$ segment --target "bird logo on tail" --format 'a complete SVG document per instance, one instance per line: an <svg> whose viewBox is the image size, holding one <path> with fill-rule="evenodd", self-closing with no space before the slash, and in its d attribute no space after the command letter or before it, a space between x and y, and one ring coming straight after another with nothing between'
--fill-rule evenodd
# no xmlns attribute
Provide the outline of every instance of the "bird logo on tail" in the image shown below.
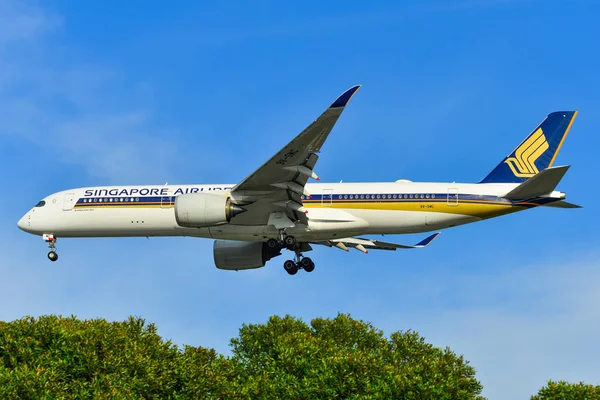
<svg viewBox="0 0 600 400"><path fill-rule="evenodd" d="M521 178L530 178L537 174L539 171L535 163L540 156L550 147L541 127L517 148L514 153L514 157L510 157L505 160L515 176Z"/></svg>

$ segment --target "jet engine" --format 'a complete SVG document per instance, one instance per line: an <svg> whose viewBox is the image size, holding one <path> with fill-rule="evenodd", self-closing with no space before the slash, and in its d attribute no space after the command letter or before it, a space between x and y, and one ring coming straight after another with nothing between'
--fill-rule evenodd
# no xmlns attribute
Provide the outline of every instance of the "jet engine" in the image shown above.
<svg viewBox="0 0 600 400"><path fill-rule="evenodd" d="M176 197L174 209L177 224L183 227L201 228L225 224L229 222L235 216L247 210L233 203L230 197L226 197L222 195L209 193L191 193L181 195Z"/></svg>
<svg viewBox="0 0 600 400"><path fill-rule="evenodd" d="M222 240L215 240L213 248L214 257L214 261L217 268L225 270L242 270L259 268L264 267L265 263L272 258L281 254L278 250L274 250L269 248L265 242L250 242Z"/></svg>

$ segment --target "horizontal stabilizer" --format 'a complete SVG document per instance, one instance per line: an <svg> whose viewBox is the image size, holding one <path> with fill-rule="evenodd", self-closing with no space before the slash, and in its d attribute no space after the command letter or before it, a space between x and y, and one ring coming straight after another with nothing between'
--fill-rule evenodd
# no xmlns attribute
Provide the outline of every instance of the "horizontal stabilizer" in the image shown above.
<svg viewBox="0 0 600 400"><path fill-rule="evenodd" d="M314 243L325 245L330 247L335 246L344 249L348 247L352 247L364 252L370 249L381 250L410 249L427 247L440 233L439 232L431 235L415 245L406 245L398 244L363 238L347 238L318 242Z"/></svg>
<svg viewBox="0 0 600 400"><path fill-rule="evenodd" d="M576 204L570 203L566 201L559 201L541 205L546 207L563 208L572 209L583 208L583 207Z"/></svg>
<svg viewBox="0 0 600 400"><path fill-rule="evenodd" d="M571 166L561 166L548 168L538 173L531 178L521 184L504 196L506 199L527 199L541 196L549 194L554 190L569 168Z"/></svg>

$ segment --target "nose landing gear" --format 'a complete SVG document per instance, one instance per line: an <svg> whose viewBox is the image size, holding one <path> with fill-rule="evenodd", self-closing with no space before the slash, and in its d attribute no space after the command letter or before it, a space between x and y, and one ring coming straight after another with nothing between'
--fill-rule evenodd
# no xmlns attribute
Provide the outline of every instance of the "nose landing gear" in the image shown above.
<svg viewBox="0 0 600 400"><path fill-rule="evenodd" d="M50 248L48 255L47 255L50 261L54 262L58 260L58 255L56 251L56 245L55 247L56 239L54 235L48 234L43 234L43 240L48 243L48 248Z"/></svg>

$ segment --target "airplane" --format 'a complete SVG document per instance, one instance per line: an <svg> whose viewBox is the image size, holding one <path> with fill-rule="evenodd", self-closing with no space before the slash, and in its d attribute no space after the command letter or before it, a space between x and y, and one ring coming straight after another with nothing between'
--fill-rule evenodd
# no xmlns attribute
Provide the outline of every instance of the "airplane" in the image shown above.
<svg viewBox="0 0 600 400"><path fill-rule="evenodd" d="M536 207L581 208L566 201L566 194L555 189L570 166L552 166L578 111L553 111L506 157L479 183L440 183L414 182L402 179L394 182L338 183L307 182L309 179L320 180L314 169L323 145L343 111L361 85L356 85L344 92L316 120L249 176L237 184L192 185L109 186L76 188L51 194L40 201L18 221L18 227L25 232L41 236L50 249L48 259L57 261L56 242L58 238L89 237L133 237L184 236L214 239L213 254L216 267L225 270L243 270L260 268L287 248L294 253L293 259L284 262L284 270L294 276L300 269L312 273L316 263L304 255L317 244L349 251L349 247L367 254L369 250L390 250L424 248L440 234L435 233L414 245L401 245L361 236L429 232L497 217Z"/></svg>

